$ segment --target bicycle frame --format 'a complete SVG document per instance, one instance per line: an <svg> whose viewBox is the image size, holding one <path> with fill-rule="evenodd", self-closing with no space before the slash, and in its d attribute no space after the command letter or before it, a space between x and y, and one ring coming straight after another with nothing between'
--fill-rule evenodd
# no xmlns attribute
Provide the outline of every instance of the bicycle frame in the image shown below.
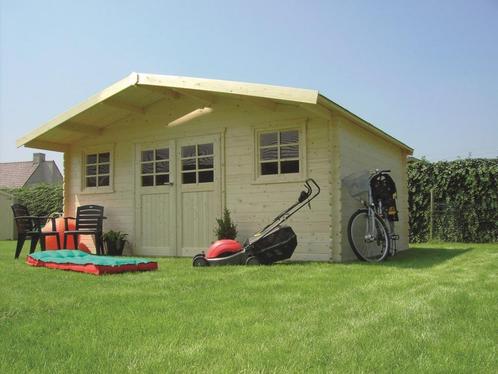
<svg viewBox="0 0 498 374"><path fill-rule="evenodd" d="M363 205L368 209L368 218L365 235L365 240L374 241L377 237L377 229L375 223L375 214L381 217L386 225L389 240L388 247L389 255L394 255L397 249L396 242L400 237L394 232L394 223L387 219L387 215L382 205L382 201L380 199L377 203L373 201L373 195L370 183L372 179L381 174L390 172L390 170L381 170L377 169L370 175L369 180L368 201L360 200Z"/></svg>

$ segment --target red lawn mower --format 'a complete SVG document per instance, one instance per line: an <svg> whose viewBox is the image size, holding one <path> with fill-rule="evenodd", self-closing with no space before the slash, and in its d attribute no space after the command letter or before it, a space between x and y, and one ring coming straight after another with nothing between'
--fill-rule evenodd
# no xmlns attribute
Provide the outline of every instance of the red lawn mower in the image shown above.
<svg viewBox="0 0 498 374"><path fill-rule="evenodd" d="M297 236L291 227L282 224L300 209L307 204L311 208L310 202L320 193L320 188L316 182L312 178L305 180L305 190L301 191L298 200L292 205L277 216L272 222L257 233L248 238L243 245L234 240L227 239L219 240L212 244L208 250L193 257L193 266L238 265L244 264L249 265L263 264L268 265L278 261L282 261L291 257L297 245Z"/></svg>

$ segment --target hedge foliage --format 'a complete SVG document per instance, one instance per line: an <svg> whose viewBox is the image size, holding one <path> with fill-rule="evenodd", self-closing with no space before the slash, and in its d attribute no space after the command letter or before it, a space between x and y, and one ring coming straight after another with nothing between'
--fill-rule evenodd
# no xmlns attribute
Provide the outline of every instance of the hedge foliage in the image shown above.
<svg viewBox="0 0 498 374"><path fill-rule="evenodd" d="M408 177L410 224L410 242L423 242L430 239L430 218L431 214L430 199L430 191L433 190L434 201L433 218L433 239L445 241L472 242L496 242L498 238L498 159L465 159L456 161L431 163L425 160L411 161L408 167Z"/></svg>
<svg viewBox="0 0 498 374"><path fill-rule="evenodd" d="M17 202L27 206L31 215L44 216L56 212L62 212L63 206L63 189L61 184L40 184L32 186L5 190L14 196Z"/></svg>

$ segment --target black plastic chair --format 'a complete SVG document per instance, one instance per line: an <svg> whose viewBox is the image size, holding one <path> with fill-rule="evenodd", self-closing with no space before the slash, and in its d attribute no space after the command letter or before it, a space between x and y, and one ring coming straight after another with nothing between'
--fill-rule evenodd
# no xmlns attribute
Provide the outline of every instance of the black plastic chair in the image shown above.
<svg viewBox="0 0 498 374"><path fill-rule="evenodd" d="M34 252L39 240L42 251L45 251L45 238L48 236L56 236L57 244L58 248L61 249L59 236L56 227L55 217L39 216L31 216L26 206L19 204L14 204L11 206L16 224L18 237L15 255L15 260L19 257L26 239L31 238L30 253ZM52 225L52 230L50 231L42 232L42 227L50 218Z"/></svg>
<svg viewBox="0 0 498 374"><path fill-rule="evenodd" d="M77 208L77 212L76 217L64 217L65 224L64 239L64 248L66 248L67 242L67 238L70 234L73 238L77 250L78 238L81 235L91 235L95 237L96 251L98 255L103 254L103 242L102 237L103 231L104 207L97 205L84 205ZM69 230L69 220L76 220L76 225L75 230Z"/></svg>

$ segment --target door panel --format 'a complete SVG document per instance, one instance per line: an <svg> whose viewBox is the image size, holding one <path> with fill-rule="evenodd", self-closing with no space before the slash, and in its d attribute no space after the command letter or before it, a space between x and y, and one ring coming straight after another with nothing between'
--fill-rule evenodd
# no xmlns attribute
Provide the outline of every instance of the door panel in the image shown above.
<svg viewBox="0 0 498 374"><path fill-rule="evenodd" d="M190 256L206 249L215 238L214 231L216 220L221 214L221 199L220 144L219 136L205 136L180 140L177 145L178 160L177 167L177 192L178 196L177 203L177 209L179 213L178 235L179 249L179 254L183 256Z"/></svg>
<svg viewBox="0 0 498 374"><path fill-rule="evenodd" d="M174 184L176 159L174 142L153 142L137 145L136 156L135 187L136 195L135 199L136 203L135 223L136 231L136 243L134 252L143 255L176 256L176 206L175 202L176 192Z"/></svg>

